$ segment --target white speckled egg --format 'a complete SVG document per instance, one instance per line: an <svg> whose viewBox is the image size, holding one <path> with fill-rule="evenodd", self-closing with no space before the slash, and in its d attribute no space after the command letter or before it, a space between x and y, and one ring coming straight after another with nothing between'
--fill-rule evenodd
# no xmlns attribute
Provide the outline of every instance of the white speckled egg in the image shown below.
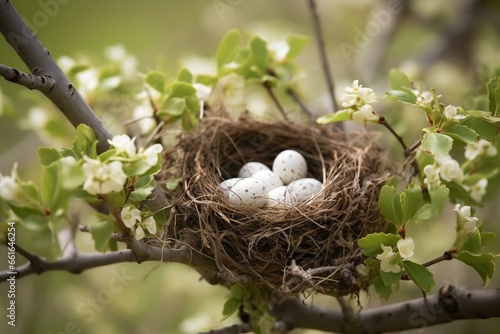
<svg viewBox="0 0 500 334"><path fill-rule="evenodd" d="M269 170L263 170L253 173L251 177L256 179L260 181L264 186L265 188L265 192L267 193L276 188L279 187L283 186L283 184L281 180L278 175Z"/></svg>
<svg viewBox="0 0 500 334"><path fill-rule="evenodd" d="M231 178L224 181L219 184L219 187L222 191L226 198L227 197L228 199L229 195L230 189L239 181L243 179L241 178Z"/></svg>
<svg viewBox="0 0 500 334"><path fill-rule="evenodd" d="M295 200L292 194L290 194L287 190L288 186L280 186L270 191L267 196L267 200L265 206L268 207L284 207L282 206L293 204L291 203L296 201Z"/></svg>
<svg viewBox="0 0 500 334"><path fill-rule="evenodd" d="M264 185L258 180L253 178L247 178L236 182L229 192L229 201L234 204L250 207L262 207L266 202L267 198Z"/></svg>
<svg viewBox="0 0 500 334"><path fill-rule="evenodd" d="M319 181L315 179L311 178L304 178L291 182L288 186L287 192L289 192L296 201L294 204L300 202L308 200L316 194L322 190L323 184Z"/></svg>
<svg viewBox="0 0 500 334"><path fill-rule="evenodd" d="M240 178L246 178L251 177L251 175L259 171L264 170L269 170L271 169L264 164L259 162L249 162L244 165L241 168L238 173L237 177Z"/></svg>
<svg viewBox="0 0 500 334"><path fill-rule="evenodd" d="M282 181L284 185L288 184L292 181L300 179L306 177L307 173L307 164L305 158L301 154L296 151L292 150L285 150L277 155L273 163L272 169L274 173L278 175Z"/></svg>

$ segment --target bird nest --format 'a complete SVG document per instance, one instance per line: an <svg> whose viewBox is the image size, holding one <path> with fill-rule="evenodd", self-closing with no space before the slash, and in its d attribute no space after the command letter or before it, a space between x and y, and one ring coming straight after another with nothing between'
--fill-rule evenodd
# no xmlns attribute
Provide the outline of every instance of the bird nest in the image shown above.
<svg viewBox="0 0 500 334"><path fill-rule="evenodd" d="M328 131L328 127L312 125L305 126L288 122L267 123L244 117L237 121L217 117L204 119L198 131L183 136L175 148L167 154L163 178L168 179L183 175L182 186L169 194L174 205L170 221L165 227L163 239L180 241L215 260L223 283L231 284L237 282L268 287L284 295L297 293L307 289L313 289L326 294L340 296L358 292L365 287L357 278L355 266L364 260L356 241L370 233L384 231L386 224L378 209L378 199L381 188L387 178L383 162L385 156L370 138L370 133L348 133ZM304 156L308 164L308 176L323 182L323 189L310 200L295 205L255 208L232 204L218 187L220 182L236 176L240 168L249 161L258 161L270 166L277 154L286 149L296 150Z"/></svg>

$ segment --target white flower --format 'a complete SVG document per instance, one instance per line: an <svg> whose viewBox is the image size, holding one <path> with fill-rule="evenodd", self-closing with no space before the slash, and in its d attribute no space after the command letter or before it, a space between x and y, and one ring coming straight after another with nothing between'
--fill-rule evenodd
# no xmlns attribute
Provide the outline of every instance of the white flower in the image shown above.
<svg viewBox="0 0 500 334"><path fill-rule="evenodd" d="M427 108L432 109L432 108L431 104L433 100L433 96L431 92L429 91L425 91L421 93L420 94L418 90L412 92L416 95L417 95L416 104Z"/></svg>
<svg viewBox="0 0 500 334"><path fill-rule="evenodd" d="M456 204L454 211L456 211L458 215L457 224L457 229L459 230L463 230L467 233L472 233L476 231L477 230L476 223L479 219L476 217L471 217L471 207L469 206L461 206L460 204Z"/></svg>
<svg viewBox="0 0 500 334"><path fill-rule="evenodd" d="M155 144L145 149L144 148L140 148L138 154L141 158L143 160L149 165L152 166L156 165L158 161L158 153L162 152L163 148L161 144Z"/></svg>
<svg viewBox="0 0 500 334"><path fill-rule="evenodd" d="M0 174L0 197L5 200L8 201L12 201L16 199L18 194L20 190L20 188L15 179L15 172L14 169L11 176L2 176L2 174Z"/></svg>
<svg viewBox="0 0 500 334"><path fill-rule="evenodd" d="M442 179L448 182L453 181L451 180L455 181L460 184L463 180L464 175L459 163L448 155L438 160L439 165L439 172Z"/></svg>
<svg viewBox="0 0 500 334"><path fill-rule="evenodd" d="M194 83L193 86L196 90L196 95L198 99L206 101L208 100L212 91L212 87L199 83Z"/></svg>
<svg viewBox="0 0 500 334"><path fill-rule="evenodd" d="M432 189L439 187L441 183L439 173L439 168L438 168L434 165L426 165L423 170L423 171L426 176L423 181L427 185Z"/></svg>
<svg viewBox="0 0 500 334"><path fill-rule="evenodd" d="M352 119L357 123L364 125L369 122L373 122L374 123L378 122L380 118L374 111L372 106L368 104L366 104L361 107L361 108L357 110L352 113Z"/></svg>
<svg viewBox="0 0 500 334"><path fill-rule="evenodd" d="M113 161L109 164L105 164L97 160L92 159L85 156L85 161L82 167L86 178L83 189L93 195L100 194L107 194L111 192L117 192L122 190L127 178L127 177L122 168L122 163L118 161Z"/></svg>
<svg viewBox="0 0 500 334"><path fill-rule="evenodd" d="M140 130L140 134L143 135L149 134L157 125L153 115L153 110L148 101L135 107L133 111L133 117L135 121L136 119Z"/></svg>
<svg viewBox="0 0 500 334"><path fill-rule="evenodd" d="M137 224L137 226L135 232L135 237L138 241L139 240L145 237L145 234L144 229L148 230L150 234L155 234L157 230L156 225L156 223L153 217L148 217L143 221Z"/></svg>
<svg viewBox="0 0 500 334"><path fill-rule="evenodd" d="M464 115L459 115L457 112L457 108L451 105L448 105L444 110L443 114L447 120L450 120L458 122L459 121L466 118L466 116Z"/></svg>
<svg viewBox="0 0 500 334"><path fill-rule="evenodd" d="M341 97L342 107L344 108L355 107L360 108L367 104L377 102L376 96L371 88L366 88L359 85L359 80L354 80L352 86L353 87L345 87L345 94Z"/></svg>
<svg viewBox="0 0 500 334"><path fill-rule="evenodd" d="M91 95L97 88L99 84L99 72L95 69L91 68L84 71L78 72L76 75L79 90L84 99L88 99Z"/></svg>
<svg viewBox="0 0 500 334"><path fill-rule="evenodd" d="M401 272L401 268L397 261L398 260L397 253L393 252L392 247L386 246L382 244L381 243L381 247L383 251L383 253L376 256L377 259L381 261L380 265L380 269L385 272L389 273L390 272L398 273Z"/></svg>
<svg viewBox="0 0 500 334"><path fill-rule="evenodd" d="M47 110L43 108L39 107L32 107L28 112L28 121L30 125L33 129L44 129L49 120L49 116Z"/></svg>
<svg viewBox="0 0 500 334"><path fill-rule="evenodd" d="M480 202L485 194L486 194L486 188L488 184L488 180L486 178L482 178L475 184L469 187L470 186L464 186L465 189L469 191L470 196L477 202Z"/></svg>
<svg viewBox="0 0 500 334"><path fill-rule="evenodd" d="M468 144L465 148L465 156L467 160L475 160L477 157L485 155L488 156L495 156L497 153L497 149L489 142L483 139L481 139L476 143L472 144Z"/></svg>
<svg viewBox="0 0 500 334"><path fill-rule="evenodd" d="M360 86L359 91L359 97L363 103L368 104L377 102L375 93L373 91L371 88L368 88Z"/></svg>
<svg viewBox="0 0 500 334"><path fill-rule="evenodd" d="M112 140L108 140L109 144L114 147L117 151L117 153L121 153L122 152L126 153L128 157L134 157L136 153L136 149L134 141L135 141L135 137L131 139L128 135L124 134L122 135L115 135Z"/></svg>
<svg viewBox="0 0 500 334"><path fill-rule="evenodd" d="M290 51L290 47L286 41L277 41L269 43L267 47L270 54L271 58L278 62L282 62L286 57Z"/></svg>
<svg viewBox="0 0 500 334"><path fill-rule="evenodd" d="M400 256L404 259L409 259L414 255L414 251L415 245L413 239L410 237L407 238L398 240L397 245L397 247L399 251Z"/></svg>
<svg viewBox="0 0 500 334"><path fill-rule="evenodd" d="M141 222L141 218L139 210L129 205L128 206L124 206L121 211L121 218L125 226L132 228L136 223L137 222Z"/></svg>

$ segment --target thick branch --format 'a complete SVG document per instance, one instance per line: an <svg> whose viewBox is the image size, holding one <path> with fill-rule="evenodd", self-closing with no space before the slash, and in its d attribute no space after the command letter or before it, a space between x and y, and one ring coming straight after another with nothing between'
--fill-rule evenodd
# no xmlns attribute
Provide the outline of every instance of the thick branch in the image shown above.
<svg viewBox="0 0 500 334"><path fill-rule="evenodd" d="M98 149L101 152L106 151L109 146L107 141L111 136L67 77L55 62L48 51L39 41L10 2L5 0L0 0L0 31L7 41L27 66L34 76L40 78L49 78L53 81L50 89L39 90L55 104L75 127L80 124L86 124L93 129L99 142ZM25 80L23 79L16 82L24 85ZM32 88L37 89L36 85Z"/></svg>
<svg viewBox="0 0 500 334"><path fill-rule="evenodd" d="M185 264L205 272L212 272L216 277L218 270L213 260L199 253L193 251L187 247L183 247L176 249L162 248L145 244L135 240L131 242L133 249L122 250L113 252L103 253L79 253L51 262L45 260L32 254L28 254L29 262L17 268L13 271L0 271L0 282L3 282L12 277L20 278L32 274L41 274L50 271L65 271L76 274L80 273L85 270L122 262L139 262L152 261L173 262Z"/></svg>
<svg viewBox="0 0 500 334"><path fill-rule="evenodd" d="M483 319L495 317L500 317L500 289L476 289L470 290L452 286L440 288L439 294L406 302L398 303L361 311L357 315L363 333L382 333L427 327L462 319ZM345 320L341 311L325 309L304 304L296 299L289 299L274 308L273 314L279 321L280 325L285 324L288 330L295 328L306 328L332 332L345 333Z"/></svg>

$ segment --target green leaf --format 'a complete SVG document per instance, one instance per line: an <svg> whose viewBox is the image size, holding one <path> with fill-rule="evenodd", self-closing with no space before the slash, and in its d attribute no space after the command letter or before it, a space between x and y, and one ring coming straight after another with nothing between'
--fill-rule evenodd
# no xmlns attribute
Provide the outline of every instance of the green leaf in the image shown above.
<svg viewBox="0 0 500 334"><path fill-rule="evenodd" d="M473 117L469 117L461 124L471 129L476 133L483 139L491 141L491 140L495 139L498 133L498 127L496 124L492 124L489 120L485 118Z"/></svg>
<svg viewBox="0 0 500 334"><path fill-rule="evenodd" d="M378 254L382 253L381 245L389 246L391 247L395 247L397 243L401 238L399 235L387 233L372 233L358 240L358 244L363 250L363 254L370 256L374 256Z"/></svg>
<svg viewBox="0 0 500 334"><path fill-rule="evenodd" d="M453 125L455 126L447 127L444 131L443 129L442 134L445 134L450 136L453 138L463 142L467 144L470 144L477 143L479 135L472 129L466 126L462 125Z"/></svg>
<svg viewBox="0 0 500 334"><path fill-rule="evenodd" d="M183 98L188 96L191 95L196 94L196 89L190 84L183 82L175 82L170 86L170 90L169 99L175 98L175 97L179 98Z"/></svg>
<svg viewBox="0 0 500 334"><path fill-rule="evenodd" d="M487 85L488 105L488 110L493 114L491 115L496 116L500 107L497 103L500 99L499 100L500 95L496 96L500 93L499 89L500 87L499 83L500 77L493 77L488 81Z"/></svg>
<svg viewBox="0 0 500 334"><path fill-rule="evenodd" d="M51 163L60 159L61 158L61 154L60 153L57 149L53 148L45 147L39 147L38 152L39 158L41 165L46 166L50 165Z"/></svg>
<svg viewBox="0 0 500 334"><path fill-rule="evenodd" d="M156 70L154 70L147 73L145 79L144 79L146 83L156 90L161 93L165 93L166 82L166 78L164 73L160 71Z"/></svg>
<svg viewBox="0 0 500 334"><path fill-rule="evenodd" d="M168 190L173 190L177 189L180 185L183 179L182 177L176 177L178 178L171 179L166 182L166 186Z"/></svg>
<svg viewBox="0 0 500 334"><path fill-rule="evenodd" d="M55 212L58 208L54 207L55 202L59 196L58 169L56 163L51 165L43 168L41 183L41 197L44 204L51 212Z"/></svg>
<svg viewBox="0 0 500 334"><path fill-rule="evenodd" d="M495 269L495 264L493 261L495 257L492 253L478 254L472 254L466 251L461 251L452 255L453 257L461 261L475 269L478 274L480 275L483 280L485 286L490 278L491 279L494 273Z"/></svg>
<svg viewBox="0 0 500 334"><path fill-rule="evenodd" d="M251 39L250 44L250 48L252 55L253 59L253 63L259 70L260 74L264 75L267 71L268 57L267 42L260 38L256 36Z"/></svg>
<svg viewBox="0 0 500 334"><path fill-rule="evenodd" d="M146 199L152 192L156 183L152 175L145 175L147 176L143 176L139 177L135 184L134 190L130 195L130 199L136 202L140 202Z"/></svg>
<svg viewBox="0 0 500 334"><path fill-rule="evenodd" d="M74 154L76 160L80 160L85 155L91 158L95 158L97 154L96 149L97 140L93 131L90 127L84 124L79 124L76 130L76 134L72 144L72 150Z"/></svg>
<svg viewBox="0 0 500 334"><path fill-rule="evenodd" d="M396 189L394 186L384 185L381 190L379 201L379 208L382 214L387 221L395 226L400 227L403 223L403 209L401 205L400 196L396 193Z"/></svg>
<svg viewBox="0 0 500 334"><path fill-rule="evenodd" d="M496 237L496 234L493 232L481 232L480 234L481 238L481 242L483 246L487 244L492 242Z"/></svg>
<svg viewBox="0 0 500 334"><path fill-rule="evenodd" d="M385 272L381 270L380 271L380 276L382 279L385 286L391 286L394 284L398 283L401 277L402 273Z"/></svg>
<svg viewBox="0 0 500 334"><path fill-rule="evenodd" d="M344 109L332 114L324 115L317 119L317 123L320 124L325 124L350 120L350 110L348 109Z"/></svg>
<svg viewBox="0 0 500 334"><path fill-rule="evenodd" d="M198 119L192 113L188 112L184 112L182 116L182 128L187 131L189 131L193 129L197 126L198 122Z"/></svg>
<svg viewBox="0 0 500 334"><path fill-rule="evenodd" d="M432 209L431 205L426 203L423 197L422 190L419 186L414 185L406 189L401 195L401 203L403 211L403 219L406 225L407 224L414 222L415 223L419 223L421 220L430 218L432 215Z"/></svg>
<svg viewBox="0 0 500 334"><path fill-rule="evenodd" d="M159 113L160 118L161 117L166 116L181 116L184 111L186 104L185 98L174 97L168 99L161 109Z"/></svg>
<svg viewBox="0 0 500 334"><path fill-rule="evenodd" d="M435 285L433 274L425 267L419 264L415 263L411 261L406 260L402 261L404 269L410 278L421 290L426 292L430 292L431 288Z"/></svg>
<svg viewBox="0 0 500 334"><path fill-rule="evenodd" d="M309 43L309 37L304 35L290 35L286 40L287 44L288 44L290 49L286 57L286 59L290 60L291 61L295 60L296 58L307 44Z"/></svg>
<svg viewBox="0 0 500 334"><path fill-rule="evenodd" d="M239 308L242 302L241 299L230 297L225 303L223 307L223 320L227 319L229 317L236 312Z"/></svg>
<svg viewBox="0 0 500 334"><path fill-rule="evenodd" d="M242 38L241 34L239 30L234 29L227 32L226 33L220 43L218 49L216 53L216 60L218 69L221 69L224 65L234 61L240 51L242 42Z"/></svg>
<svg viewBox="0 0 500 334"><path fill-rule="evenodd" d="M231 287L231 296L235 297L233 298L243 299L246 289L244 285L240 284L236 284Z"/></svg>
<svg viewBox="0 0 500 334"><path fill-rule="evenodd" d="M442 185L437 188L428 192L431 200L432 210L432 215L438 215L441 211L445 204L448 200L449 189L444 185Z"/></svg>
<svg viewBox="0 0 500 334"><path fill-rule="evenodd" d="M193 81L193 76L191 72L187 69L186 68L182 68L178 71L177 76L177 81L189 83L192 83Z"/></svg>
<svg viewBox="0 0 500 334"><path fill-rule="evenodd" d="M426 153L431 155L437 158L441 158L449 154L453 144L453 140L450 136L432 132L428 132L424 134L422 142L422 148Z"/></svg>
<svg viewBox="0 0 500 334"><path fill-rule="evenodd" d="M411 104L415 104L416 102L416 97L413 93L405 91L399 90L391 90L386 93L386 95L402 102Z"/></svg>
<svg viewBox="0 0 500 334"><path fill-rule="evenodd" d="M217 81L217 77L210 75L201 74L196 76L196 83L200 83L207 86L213 86Z"/></svg>
<svg viewBox="0 0 500 334"><path fill-rule="evenodd" d="M113 231L114 223L109 217L103 215L103 219L97 223L96 223L90 227L90 232L95 242L95 247L97 251L103 252L106 250Z"/></svg>
<svg viewBox="0 0 500 334"><path fill-rule="evenodd" d="M401 71L397 69L391 69L389 73L389 80L391 89L397 91L402 91L406 90L411 89L411 83L409 79L404 72Z"/></svg>
<svg viewBox="0 0 500 334"><path fill-rule="evenodd" d="M377 293L382 299L387 300L389 299L392 293L392 289L391 286L389 286L385 285L383 280L381 276L376 276L372 282L372 283Z"/></svg>

